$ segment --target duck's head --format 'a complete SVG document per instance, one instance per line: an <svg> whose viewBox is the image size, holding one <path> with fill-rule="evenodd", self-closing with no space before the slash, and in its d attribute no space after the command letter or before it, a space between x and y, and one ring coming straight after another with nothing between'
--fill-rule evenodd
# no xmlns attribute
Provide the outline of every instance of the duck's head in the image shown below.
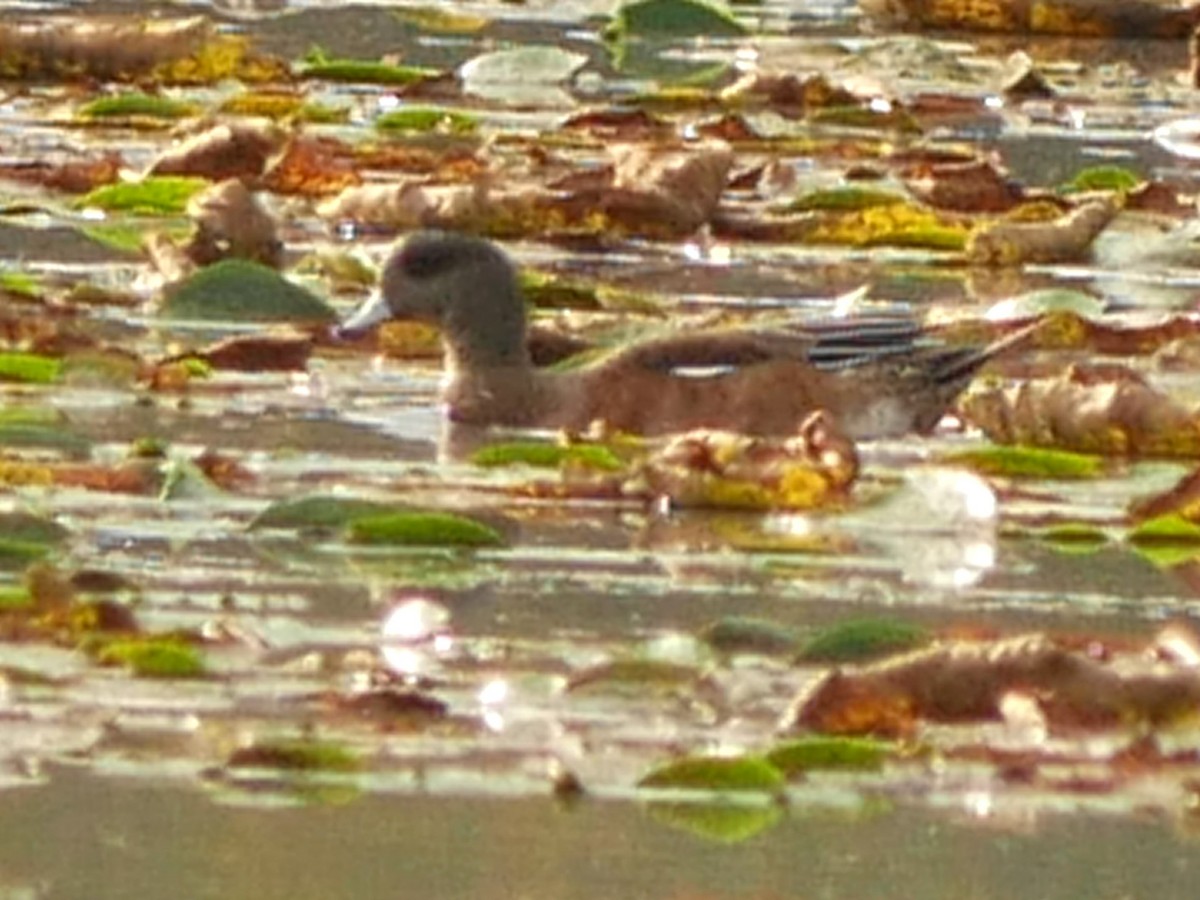
<svg viewBox="0 0 1200 900"><path fill-rule="evenodd" d="M483 239L450 232L425 231L412 234L390 256L382 273L379 289L338 328L342 337L355 337L392 318L425 321L440 328L447 347L460 363L494 365L526 361L524 304L512 262L497 246Z"/></svg>

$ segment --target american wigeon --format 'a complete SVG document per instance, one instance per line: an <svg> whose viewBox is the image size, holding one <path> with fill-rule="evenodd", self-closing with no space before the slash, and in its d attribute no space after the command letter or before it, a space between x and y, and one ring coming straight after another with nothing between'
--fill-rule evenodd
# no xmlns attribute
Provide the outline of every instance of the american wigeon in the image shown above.
<svg viewBox="0 0 1200 900"><path fill-rule="evenodd" d="M410 236L391 256L383 271L380 288L339 330L350 337L390 319L417 319L437 325L444 339L446 378L443 397L452 421L482 425L583 429L597 419L626 432L654 435L703 428L719 428L757 434L792 434L815 409L828 410L850 438L872 438L930 431L982 364L1015 341L1012 336L985 347L950 347L931 340L907 319L844 320L798 331L717 330L645 340L613 352L587 366L561 372L534 368L526 345L526 310L511 260L487 240L455 233L421 232Z"/></svg>

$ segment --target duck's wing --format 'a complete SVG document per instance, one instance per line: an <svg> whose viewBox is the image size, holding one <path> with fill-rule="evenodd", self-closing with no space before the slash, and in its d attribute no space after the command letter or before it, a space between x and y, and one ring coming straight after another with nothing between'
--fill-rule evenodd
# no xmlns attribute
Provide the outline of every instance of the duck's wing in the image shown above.
<svg viewBox="0 0 1200 900"><path fill-rule="evenodd" d="M814 339L804 334L784 332L758 332L747 330L715 330L682 335L672 335L645 340L621 349L606 357L605 363L611 365L627 365L662 372L684 369L734 368L779 359L807 360Z"/></svg>

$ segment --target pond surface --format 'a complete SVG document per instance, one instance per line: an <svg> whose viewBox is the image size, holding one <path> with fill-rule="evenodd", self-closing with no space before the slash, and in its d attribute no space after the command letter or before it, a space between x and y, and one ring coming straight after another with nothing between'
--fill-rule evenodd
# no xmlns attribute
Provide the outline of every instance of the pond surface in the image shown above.
<svg viewBox="0 0 1200 900"><path fill-rule="evenodd" d="M139 679L56 643L1 643L0 886L11 897L197 896L666 897L1192 897L1200 863L1193 841L1200 762L1134 779L1086 762L1035 785L985 766L902 759L880 774L817 773L787 789L787 808L769 806L734 844L637 798L638 777L675 754L765 747L795 696L820 674L767 653L721 657L697 637L708 624L748 614L804 638L845 620L886 615L944 633L1105 635L1133 644L1200 610L1200 573L1193 558L1166 565L1117 540L1088 552L1008 535L1001 526L1047 519L1117 522L1131 499L1170 488L1185 465L1136 462L1098 480L1002 493L1002 517L978 523L967 510L980 478L928 462L982 440L970 430L863 446L865 490L883 499L836 516L664 510L634 501L547 499L523 490L529 475L472 467L454 445L488 436L445 433L436 399L440 366L324 347L301 373L220 373L177 394L95 383L2 386L7 407L60 413L96 463L117 461L135 441L161 440L179 460L214 449L248 473L241 489L160 497L76 487L10 486L8 509L34 510L70 529L57 569L117 575L143 629L205 634L209 679ZM906 96L932 90L993 97L1006 54L1023 47L1068 87L1064 101L1018 104L931 124L933 140L994 149L1017 179L1052 187L1095 161L1117 161L1193 195L1200 179L1184 159L1148 139L1151 130L1192 110L1185 43L895 35L864 27L853 5L768 3L748 13L768 34L732 44L681 44L672 54L691 67L741 56L875 79ZM1186 252L1165 269L1100 248L1087 263L978 273L925 251L629 242L607 253L524 242L506 244L520 262L663 294L679 310L828 309L838 295L866 284L880 306L962 318L1009 296L1044 286L1087 290L1129 323L1195 307L1200 271ZM489 49L531 43L561 45L588 57L584 75L519 106L472 101L494 135L537 133L573 105L625 98L658 75L614 70L590 17L610 10L606 2L453 5L491 23L472 34L421 34L395 14L405 5L313 2L164 4L163 14L207 13L267 51L294 60L318 43L331 56L374 58L399 52L407 63L450 69ZM0 260L61 285L79 281L139 290L145 307L95 309L94 331L148 356L238 331L165 325L151 314L144 260L86 239L81 214L15 184L5 187ZM270 503L320 492L472 513L502 532L505 546L466 553L364 549L325 535L248 528ZM160 131L68 127L52 113L73 100L60 85L10 92L0 110L0 133L13 160L118 148L130 169L145 166L167 140ZM315 774L227 764L238 748L274 736L336 740L360 760L354 774ZM386 88L313 83L310 95L354 110L328 133L354 140L389 98ZM307 205L278 202L289 258L338 241ZM9 10L144 12L150 4L0 4ZM349 233L372 262L386 255L391 235ZM799 177L818 183L836 170L830 161L792 161ZM625 660L654 660L655 679L630 679L614 668ZM1138 245L1143 225L1123 223L1107 238L1110 247ZM397 610L415 618L423 640L396 639ZM1183 396L1200 396L1194 373L1162 375ZM1100 759L1129 734L1086 748ZM1196 733L1184 730L1174 746L1194 749ZM333 299L347 313L361 297Z"/></svg>

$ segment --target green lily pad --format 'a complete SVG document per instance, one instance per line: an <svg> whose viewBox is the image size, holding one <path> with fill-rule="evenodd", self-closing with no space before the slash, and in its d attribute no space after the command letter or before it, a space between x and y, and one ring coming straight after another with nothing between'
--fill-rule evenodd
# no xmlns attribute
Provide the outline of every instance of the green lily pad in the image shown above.
<svg viewBox="0 0 1200 900"><path fill-rule="evenodd" d="M674 760L653 770L639 780L638 787L724 792L749 792L777 794L784 788L785 780L781 771L763 757L753 756L725 757L711 756L691 756Z"/></svg>
<svg viewBox="0 0 1200 900"><path fill-rule="evenodd" d="M206 673L203 657L200 651L192 645L174 637L148 636L140 637L119 638L101 643L95 651L96 661L102 665L118 665L127 667L138 677L155 678L186 679L204 677Z"/></svg>
<svg viewBox="0 0 1200 900"><path fill-rule="evenodd" d="M234 768L271 768L295 771L353 772L362 769L362 763L358 755L348 748L337 743L306 738L260 740L249 746L234 751L227 760L227 765Z"/></svg>
<svg viewBox="0 0 1200 900"><path fill-rule="evenodd" d="M13 586L0 589L0 613L14 611L26 611L34 607L34 600L32 595L26 587Z"/></svg>
<svg viewBox="0 0 1200 900"><path fill-rule="evenodd" d="M442 73L435 69L397 65L374 61L339 58L326 58L321 53L311 54L308 59L298 67L299 77L347 83L362 83L404 86L437 77Z"/></svg>
<svg viewBox="0 0 1200 900"><path fill-rule="evenodd" d="M203 268L168 292L160 309L160 316L175 320L236 322L283 322L329 323L337 320L337 313L319 297L288 279L273 269L247 260L229 259Z"/></svg>
<svg viewBox="0 0 1200 900"><path fill-rule="evenodd" d="M316 495L293 500L275 501L251 521L249 528L254 529L265 528L288 529L341 529L354 520L398 511L397 505L358 498Z"/></svg>
<svg viewBox="0 0 1200 900"><path fill-rule="evenodd" d="M500 467L514 465L524 465L541 468L560 468L571 466L604 471L619 471L625 467L623 461L610 449L604 446L592 444L561 445L532 442L508 442L486 446L476 451L470 458L473 464L483 467Z"/></svg>
<svg viewBox="0 0 1200 900"><path fill-rule="evenodd" d="M806 193L788 203L786 209L792 212L819 211L846 211L870 209L875 207L908 202L908 198L898 192L855 186L841 187L817 190Z"/></svg>
<svg viewBox="0 0 1200 900"><path fill-rule="evenodd" d="M208 181L202 178L188 177L164 176L146 178L137 182L125 182L98 187L77 200L74 205L79 208L96 208L111 212L124 212L147 215L160 215L183 214L191 197L208 186Z"/></svg>
<svg viewBox="0 0 1200 900"><path fill-rule="evenodd" d="M474 547L503 545L503 539L499 532L484 523L456 514L437 512L395 512L355 519L349 523L349 538L352 542L376 545L439 546Z"/></svg>
<svg viewBox="0 0 1200 900"><path fill-rule="evenodd" d="M797 654L796 661L804 663L854 663L867 661L914 649L930 642L933 638L925 628L901 621L885 619L864 619L840 623L817 634Z"/></svg>
<svg viewBox="0 0 1200 900"><path fill-rule="evenodd" d="M145 118L175 120L194 115L199 111L195 105L159 95L150 95L138 92L131 92L108 97L102 97L85 104L79 111L79 116L83 118L99 119L108 118Z"/></svg>
<svg viewBox="0 0 1200 900"><path fill-rule="evenodd" d="M716 6L694 0L640 0L621 5L604 34L606 41L617 42L639 38L669 39L695 37L735 37L745 35L749 30L727 11Z"/></svg>
<svg viewBox="0 0 1200 900"><path fill-rule="evenodd" d="M1088 552L1109 542L1108 534L1101 528L1087 522L1064 522L1036 529L1033 533L1038 539L1051 544L1060 549Z"/></svg>
<svg viewBox="0 0 1200 900"><path fill-rule="evenodd" d="M983 474L1019 478L1060 479L1081 479L1098 477L1105 473L1106 462L1103 457L1050 448L1043 448L1020 445L1004 446L995 445L952 453L946 457L947 462L964 464Z"/></svg>
<svg viewBox="0 0 1200 900"><path fill-rule="evenodd" d="M1114 191L1125 192L1133 189L1145 181L1140 175L1124 167L1113 165L1100 165L1085 168L1078 172L1072 180L1060 186L1059 192L1066 194L1090 191Z"/></svg>
<svg viewBox="0 0 1200 900"><path fill-rule="evenodd" d="M782 743L772 748L765 758L788 777L807 771L821 769L872 771L880 769L886 759L895 754L897 748L891 743L861 738L822 736L812 736Z"/></svg>
<svg viewBox="0 0 1200 900"><path fill-rule="evenodd" d="M48 384L58 380L62 367L62 360L37 354L18 352L0 352L0 381L13 381L38 384Z"/></svg>
<svg viewBox="0 0 1200 900"><path fill-rule="evenodd" d="M23 298L34 299L41 296L43 288L40 279L27 272L11 270L0 271L0 291L12 295Z"/></svg>
<svg viewBox="0 0 1200 900"><path fill-rule="evenodd" d="M34 541L14 540L0 538L0 569L4 569L9 571L22 569L29 564L45 558L50 552L50 547L43 543Z"/></svg>
<svg viewBox="0 0 1200 900"><path fill-rule="evenodd" d="M728 616L703 627L699 638L721 653L748 653L768 656L789 654L796 651L798 639L795 631L768 620L738 616Z"/></svg>
<svg viewBox="0 0 1200 900"><path fill-rule="evenodd" d="M460 67L459 76L466 91L473 93L487 92L491 85L555 83L567 80L588 61L588 57L553 45L534 45L530 44L481 54L469 60Z"/></svg>
<svg viewBox="0 0 1200 900"><path fill-rule="evenodd" d="M1171 513L1147 520L1139 524L1128 533L1129 542L1136 545L1155 544L1200 544L1200 526L1176 513Z"/></svg>
<svg viewBox="0 0 1200 900"><path fill-rule="evenodd" d="M476 118L467 113L440 107L425 107L415 106L401 108L384 114L375 119L374 126L377 130L390 133L422 133L437 132L461 135L473 133L479 127Z"/></svg>

